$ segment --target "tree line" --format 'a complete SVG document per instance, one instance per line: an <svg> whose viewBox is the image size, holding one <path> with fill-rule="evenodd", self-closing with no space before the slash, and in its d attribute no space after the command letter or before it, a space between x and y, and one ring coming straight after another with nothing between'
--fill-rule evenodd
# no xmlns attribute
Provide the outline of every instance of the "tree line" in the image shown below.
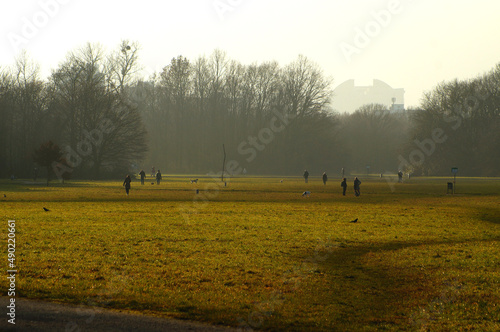
<svg viewBox="0 0 500 332"><path fill-rule="evenodd" d="M39 78L39 67L23 53L12 68L0 68L0 176L32 177L35 168L41 167L40 149L59 149L58 157L47 169L61 178L120 178L126 173L155 167L164 173L203 174L221 172L224 148L227 153L226 173L301 175L305 168L313 175L319 175L325 171L335 177L343 167L347 173L394 173L401 169L412 174L439 175L449 174L449 167L457 167L467 175L499 175L499 131L500 65L477 79L442 83L425 95L419 108L395 113L383 105L365 105L352 114L342 114L330 108L332 79L326 78L318 66L302 55L284 67L275 62L245 65L228 58L224 52L216 50L210 55L191 60L181 56L174 58L160 71L145 79L140 77L139 48L137 43L124 41L113 51L108 53L101 47L91 44L70 53L45 81Z"/></svg>
<svg viewBox="0 0 500 332"><path fill-rule="evenodd" d="M450 174L450 168L455 166L460 169L460 174L468 176L500 176L500 63L489 72L478 77L466 80L456 80L439 84L436 88L424 94L420 111L413 114L409 141L405 147L407 159L403 162L407 168L416 172L427 175L440 174Z"/></svg>
<svg viewBox="0 0 500 332"><path fill-rule="evenodd" d="M136 107L131 104L125 93L130 77L134 74L137 58L137 48L124 41L117 51L107 55L101 47L89 44L85 47L70 53L45 82L39 78L39 67L24 53L18 57L13 69L3 71L0 77L0 115L3 120L0 124L0 174L4 176L31 177L40 164L34 161L44 159L37 152L41 148L61 156L48 170L62 178L76 177L89 178L100 178L108 176L118 171L127 172L131 164L143 160L147 152L146 130ZM50 146L52 150L45 148Z"/></svg>
<svg viewBox="0 0 500 332"><path fill-rule="evenodd" d="M252 174L294 174L305 167L321 169L338 162L334 153L336 148L333 128L338 120L327 109L330 93L330 81L324 78L319 67L300 55L297 60L281 69L276 62L270 62L245 66L233 60L229 60L223 51L216 50L212 55L191 61L182 56L172 59L162 72L145 82L140 82L130 89L130 95L142 115L149 134L151 152L149 156L149 164L164 167L170 172L191 173L212 173L221 171L224 143L228 156L240 173L245 169Z"/></svg>

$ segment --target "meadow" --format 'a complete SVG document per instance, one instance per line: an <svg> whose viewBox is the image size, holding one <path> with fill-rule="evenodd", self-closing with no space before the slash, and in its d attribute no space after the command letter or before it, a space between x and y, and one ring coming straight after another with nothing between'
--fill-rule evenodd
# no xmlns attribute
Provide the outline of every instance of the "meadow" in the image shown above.
<svg viewBox="0 0 500 332"><path fill-rule="evenodd" d="M375 177L361 177L361 197L354 197L351 176L346 197L341 194L340 179L330 179L325 187L318 176L305 184L302 178L252 177L228 178L225 186L219 179L198 176L199 183L190 183L188 176L164 176L162 183L141 185L136 179L127 198L121 181L51 183L50 187L21 180L0 182L0 216L4 220L1 232L4 244L7 238L7 220L16 219L16 256L18 268L18 296L110 308L239 327L244 330L339 331L499 331L500 324L500 178L457 178L456 195L446 195L446 178L414 178L401 183ZM307 198L300 196L307 189L313 194ZM7 267L6 248L2 264ZM5 296L6 281L0 285Z"/></svg>

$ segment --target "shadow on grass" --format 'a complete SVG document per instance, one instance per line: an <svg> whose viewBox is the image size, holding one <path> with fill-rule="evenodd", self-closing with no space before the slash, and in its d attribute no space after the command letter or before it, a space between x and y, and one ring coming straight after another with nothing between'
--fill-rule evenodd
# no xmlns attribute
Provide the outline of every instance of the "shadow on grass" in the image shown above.
<svg viewBox="0 0 500 332"><path fill-rule="evenodd" d="M447 245L454 246L500 240L498 238L478 241L430 241L401 243L395 242L382 244L351 246L339 245L318 250L315 256L319 258L310 270L305 264L289 275L280 275L276 283L276 292L264 297L264 301L256 305L229 307L211 305L203 299L204 303L199 303L195 298L178 302L174 305L153 300L147 297L131 298L120 297L118 292L102 298L95 298L85 304L95 306L140 311L183 319L190 319L224 325L240 326L244 330L297 331L373 331L377 330L400 331L426 331L426 324L443 318L443 312L435 309L434 305L444 301L452 301L460 296L458 292L460 282L459 277L437 277L443 266L424 266L417 263L397 267L384 260L378 254L389 254L404 249L431 246ZM76 299L64 298L64 301L77 303ZM444 259L436 256L431 258L439 262ZM312 274L325 276L319 278L308 277ZM38 292L35 297L43 298L43 293ZM285 281L290 286L277 286ZM245 319L244 324L240 325L239 318ZM427 253L434 255L434 248ZM302 261L310 261L307 257ZM424 316L422 310L427 311Z"/></svg>
<svg viewBox="0 0 500 332"><path fill-rule="evenodd" d="M51 181L48 187L46 181L39 181L35 182L31 180L23 179L18 179L16 180L0 180L1 192L23 192L44 191L52 189L65 188L69 188L73 187L78 188L92 187L96 185L88 182L70 182L62 183L58 181Z"/></svg>
<svg viewBox="0 0 500 332"><path fill-rule="evenodd" d="M479 219L488 222L496 224L500 224L500 208L480 208L482 209L478 209L476 213L479 217Z"/></svg>
<svg viewBox="0 0 500 332"><path fill-rule="evenodd" d="M470 244L472 242L436 241L434 242L402 243L390 243L382 245L347 247L337 249L325 254L328 258L322 262L317 262L319 269L330 276L325 291L321 290L314 294L312 301L329 305L328 319L331 323L328 329L333 331L358 330L419 330L428 324L429 320L441 319L439 311L432 316L422 316L422 312L428 311L432 312L434 304L445 297L450 298L450 294L456 291L459 281L450 279L446 280L436 274L445 267L415 265L400 267L392 266L388 263L381 260L379 254L408 248L429 246ZM431 259L440 259L439 255L431 256ZM475 242L492 241L490 240L481 240Z"/></svg>

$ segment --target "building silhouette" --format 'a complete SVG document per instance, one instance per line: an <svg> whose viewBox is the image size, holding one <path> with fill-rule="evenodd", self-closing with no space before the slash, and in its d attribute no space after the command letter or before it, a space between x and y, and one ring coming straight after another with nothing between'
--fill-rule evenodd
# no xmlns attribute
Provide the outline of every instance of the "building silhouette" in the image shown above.
<svg viewBox="0 0 500 332"><path fill-rule="evenodd" d="M393 112L404 111L404 94L405 92L403 88L394 89L386 83L380 80L374 79L372 86L355 86L355 81L352 79L344 82L335 88L332 100L332 105L333 109L341 113L352 113L362 106L368 104L381 104L387 106L387 109Z"/></svg>

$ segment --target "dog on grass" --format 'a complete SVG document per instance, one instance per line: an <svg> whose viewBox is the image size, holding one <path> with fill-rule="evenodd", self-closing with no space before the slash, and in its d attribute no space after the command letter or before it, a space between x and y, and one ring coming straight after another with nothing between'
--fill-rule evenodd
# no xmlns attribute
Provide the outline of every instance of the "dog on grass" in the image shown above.
<svg viewBox="0 0 500 332"><path fill-rule="evenodd" d="M302 197L308 197L312 194L311 193L310 191L305 191L304 193L303 191Z"/></svg>

